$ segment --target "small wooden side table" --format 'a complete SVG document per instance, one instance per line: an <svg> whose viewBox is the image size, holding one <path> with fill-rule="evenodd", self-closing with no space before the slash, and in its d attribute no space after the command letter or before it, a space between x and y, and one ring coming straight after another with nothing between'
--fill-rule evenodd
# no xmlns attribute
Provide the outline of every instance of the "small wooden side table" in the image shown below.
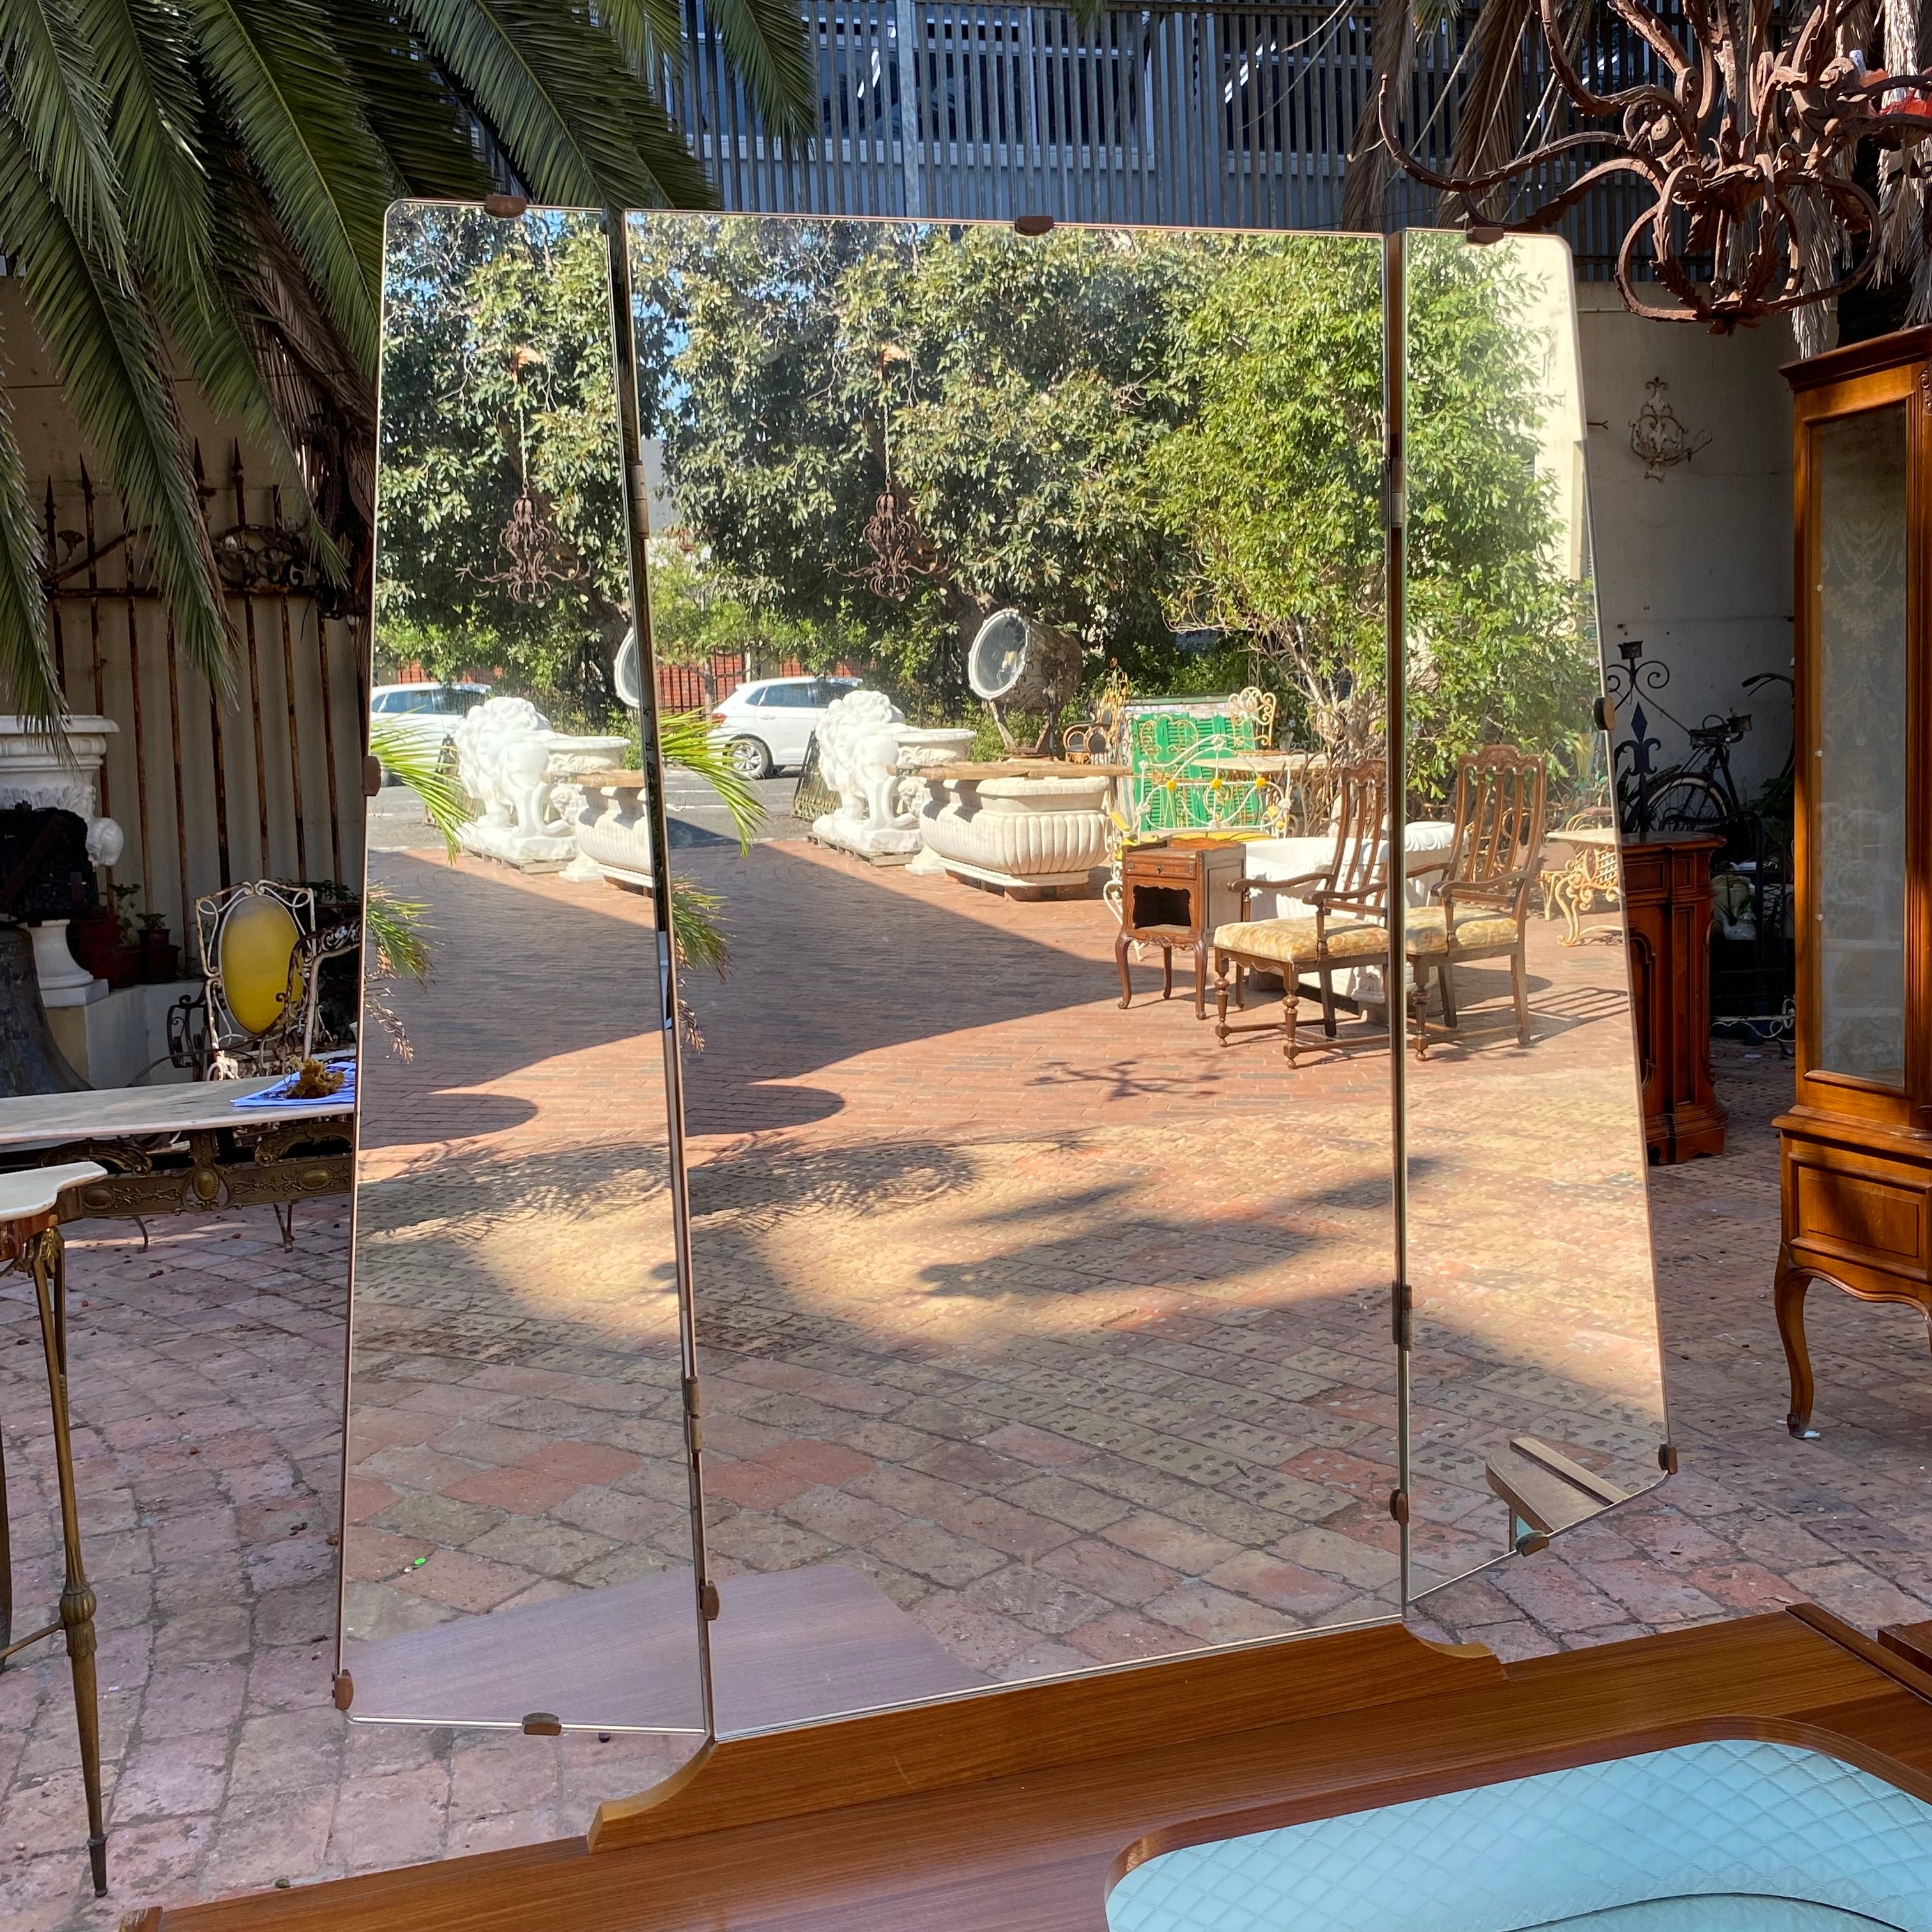
<svg viewBox="0 0 1932 1932"><path fill-rule="evenodd" d="M1652 1161L1670 1165L1724 1150L1726 1114L1715 1096L1710 1050L1709 931L1712 919L1711 858L1725 843L1720 836L1687 834L1624 844L1621 853L1628 962L1642 1082L1641 1096L1647 1148Z"/></svg>
<svg viewBox="0 0 1932 1932"><path fill-rule="evenodd" d="M64 1189L99 1179L106 1172L96 1163L86 1162L0 1175L0 1271L26 1274L33 1282L49 1384L65 1573L56 1621L17 1640L12 1636L12 1576L8 1534L4 1457L0 1456L0 1666L18 1652L64 1630L72 1677L89 1826L88 1851L95 1894L104 1896L107 1888L94 1621L97 1603L83 1568L67 1396L67 1328L63 1242L58 1229L59 1198Z"/></svg>
<svg viewBox="0 0 1932 1932"><path fill-rule="evenodd" d="M1129 847L1121 854L1121 926L1114 947L1124 1010L1132 998L1127 950L1136 942L1160 946L1162 957L1162 998L1172 995L1174 952L1192 952L1195 965L1195 1010L1197 1020L1205 1018L1208 956L1216 927L1244 917L1238 887L1244 874L1245 851L1242 841L1184 834L1154 844Z"/></svg>

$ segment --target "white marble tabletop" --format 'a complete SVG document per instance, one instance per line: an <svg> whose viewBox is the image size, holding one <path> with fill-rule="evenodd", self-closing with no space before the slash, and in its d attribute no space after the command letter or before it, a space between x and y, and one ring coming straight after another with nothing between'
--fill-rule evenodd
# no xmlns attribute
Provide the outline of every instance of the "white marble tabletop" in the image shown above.
<svg viewBox="0 0 1932 1932"><path fill-rule="evenodd" d="M276 1077L251 1080L200 1082L0 1099L0 1148L28 1146L92 1136L102 1138L160 1136L238 1126L265 1129L296 1120L352 1112L333 1096L264 1107L237 1108L236 1100L262 1092L277 1083Z"/></svg>

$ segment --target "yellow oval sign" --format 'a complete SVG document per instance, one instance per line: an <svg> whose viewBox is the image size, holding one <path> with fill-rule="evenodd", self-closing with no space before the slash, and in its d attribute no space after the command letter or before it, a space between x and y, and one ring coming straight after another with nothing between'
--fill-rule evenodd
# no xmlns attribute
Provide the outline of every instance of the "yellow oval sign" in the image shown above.
<svg viewBox="0 0 1932 1932"><path fill-rule="evenodd" d="M252 896L236 904L224 922L220 946L220 968L227 1004L236 1022L249 1033L259 1036L272 1030L301 994L301 979L295 956L302 937L296 921L281 902L266 896Z"/></svg>

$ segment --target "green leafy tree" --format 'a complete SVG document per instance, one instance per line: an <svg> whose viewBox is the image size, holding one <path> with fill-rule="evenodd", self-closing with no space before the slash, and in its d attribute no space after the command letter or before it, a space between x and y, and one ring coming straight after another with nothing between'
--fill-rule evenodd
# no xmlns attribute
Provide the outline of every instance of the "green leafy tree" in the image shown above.
<svg viewBox="0 0 1932 1932"><path fill-rule="evenodd" d="M668 470L685 530L750 607L794 617L852 656L855 649L916 700L960 704L962 643L987 611L1011 602L1114 656L1142 656L1166 637L1157 596L1167 536L1146 476L1148 457L1169 419L1163 376L1174 290L1192 272L1189 250L1160 237L1096 236L1072 230L1028 241L1000 230L944 230L739 220L644 226L638 273L658 356L644 381L646 410L666 440ZM897 526L882 547L881 520Z"/></svg>
<svg viewBox="0 0 1932 1932"><path fill-rule="evenodd" d="M480 221L467 211L399 209L391 221L389 297L384 361L376 612L379 650L446 676L485 664L542 703L560 696L598 711L609 701L609 670L628 624L628 580L611 366L605 236L598 217L527 215L517 222Z"/></svg>
<svg viewBox="0 0 1932 1932"><path fill-rule="evenodd" d="M1408 606L1410 763L1414 782L1433 799L1448 795L1457 755L1484 742L1504 741L1568 757L1600 678L1591 588L1563 568L1556 483L1538 470L1539 426L1552 400L1544 392L1544 334L1533 323L1529 278L1505 248L1473 249L1456 238L1419 238L1408 254Z"/></svg>
<svg viewBox="0 0 1932 1932"><path fill-rule="evenodd" d="M1318 741L1345 752L1360 752L1380 728L1383 710L1383 548L1378 508L1383 392L1381 246L1354 238L1298 237L1291 245L1256 245L1232 254L1180 329L1175 383L1187 398L1184 421L1156 454L1159 486L1186 562L1173 581L1169 608L1177 627L1202 626L1247 643Z"/></svg>
<svg viewBox="0 0 1932 1932"><path fill-rule="evenodd" d="M689 540L704 548L710 594L862 641L846 653L928 700L958 702L962 643L986 610L1009 602L1078 634L1095 670L1114 660L1142 690L1225 689L1257 676L1282 693L1292 730L1346 754L1365 752L1383 730L1384 551L1379 507L1383 407L1382 252L1378 242L1340 236L1207 237L1062 231L1031 240L998 230L738 220L646 224L640 256L651 353L645 404L666 439L668 477ZM1458 752L1491 737L1550 747L1574 726L1594 662L1582 621L1587 602L1564 573L1553 485L1538 472L1543 349L1524 282L1507 253L1460 244L1414 251L1410 284L1409 628L1414 760L1422 788L1439 796ZM897 579L879 570L880 522L891 524Z"/></svg>
<svg viewBox="0 0 1932 1932"><path fill-rule="evenodd" d="M1192 561L1174 602L1176 622L1196 622L1250 641L1316 740L1344 756L1364 753L1384 728L1384 564L1379 508L1383 374L1380 245L1338 236L1246 250L1210 284L1183 331L1177 381L1190 398L1186 422L1161 448L1159 466L1173 518ZM1418 788L1437 802L1446 795L1459 753L1498 738L1546 750L1564 742L1586 710L1595 669L1586 592L1562 568L1554 483L1538 472L1544 342L1529 321L1527 285L1504 250L1478 251L1458 242L1412 250L1407 286L1408 616L1410 763Z"/></svg>
<svg viewBox="0 0 1932 1932"><path fill-rule="evenodd" d="M70 406L98 464L121 492L185 657L224 685L233 649L229 619L169 378L172 357L220 411L245 420L314 512L314 538L349 608L365 592L383 209L398 196L477 197L495 187L487 154L536 200L566 206L703 205L709 186L659 105L650 80L681 44L682 13L670 0L0 0L0 234ZM60 710L41 588L42 540L10 421L0 406L0 696L10 710L51 720ZM719 0L710 13L767 123L799 128L816 104L800 17L788 0Z"/></svg>

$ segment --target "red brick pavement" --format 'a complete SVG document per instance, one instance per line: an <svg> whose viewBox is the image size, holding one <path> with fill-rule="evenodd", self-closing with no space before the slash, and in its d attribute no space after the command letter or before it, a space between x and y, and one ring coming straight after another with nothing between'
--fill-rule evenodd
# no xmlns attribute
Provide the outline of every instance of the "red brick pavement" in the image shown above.
<svg viewBox="0 0 1932 1932"><path fill-rule="evenodd" d="M866 874L791 846L716 867L740 933L734 978L692 986L710 1047L690 1071L699 1268L706 1310L713 1534L724 1576L794 1561L857 1562L980 1669L1009 1674L1333 1618L1386 1590L1378 1502L1390 1463L1378 1120L1387 1067L1365 1030L1287 1076L1268 1042L1219 1052L1180 1002L1112 1007L1100 908L1010 906L951 885ZM77 1768L63 1666L43 1652L0 1674L0 1931L106 1923L130 1906L580 1829L595 1797L644 1784L668 1760L662 1745L349 1725L327 1704L344 1226L310 1210L295 1255L280 1255L266 1214L175 1220L146 1255L120 1226L74 1229L74 1400L102 1626L116 1886L105 1909L84 1897ZM636 907L608 892L421 866L452 940L476 906L478 983L515 994L515 1020L410 1002L419 1058L366 1075L381 1170L413 1176L374 1233L400 1252L430 1207L416 1258L445 1271L427 1310L400 1292L423 1267L390 1270L352 1442L350 1556L368 1608L413 1600L428 1618L481 1607L512 1570L511 1602L678 1558L664 1436L663 1210L652 1186L651 1054L598 957L649 976ZM1928 1614L1932 1369L1916 1317L1815 1297L1821 1442L1792 1442L1767 1287L1777 1227L1772 1114L1790 1092L1786 1066L1719 1046L1732 1150L1652 1179L1678 1478L1531 1561L1484 1571L1431 1599L1434 1628L1519 1655L1813 1597L1864 1625ZM1555 1100L1523 1090L1518 1054L1478 999L1468 1040L1417 1071L1419 1338L1448 1445L1464 1459L1563 1387L1629 1424L1640 1328L1586 1287L1640 1191L1574 1130L1606 1104L1616 956L1542 950L1536 1059L1561 1072ZM44 1400L8 1342L28 1330L13 1283L0 1291L0 1384L23 1606L55 1588ZM1500 1543L1501 1518L1449 1468L1437 1498L1448 1565ZM1456 1200L1480 1211L1477 1234L1451 1244L1430 1220ZM1066 1427L1074 1402L1128 1441L1088 1441ZM1558 1346L1580 1310L1593 1318L1584 1366ZM602 1028L594 1049L561 1023L572 999ZM547 1247L559 1204L609 1182ZM1450 1402L1458 1388L1504 1387L1510 1403ZM1568 1436L1606 1468L1633 1458Z"/></svg>

